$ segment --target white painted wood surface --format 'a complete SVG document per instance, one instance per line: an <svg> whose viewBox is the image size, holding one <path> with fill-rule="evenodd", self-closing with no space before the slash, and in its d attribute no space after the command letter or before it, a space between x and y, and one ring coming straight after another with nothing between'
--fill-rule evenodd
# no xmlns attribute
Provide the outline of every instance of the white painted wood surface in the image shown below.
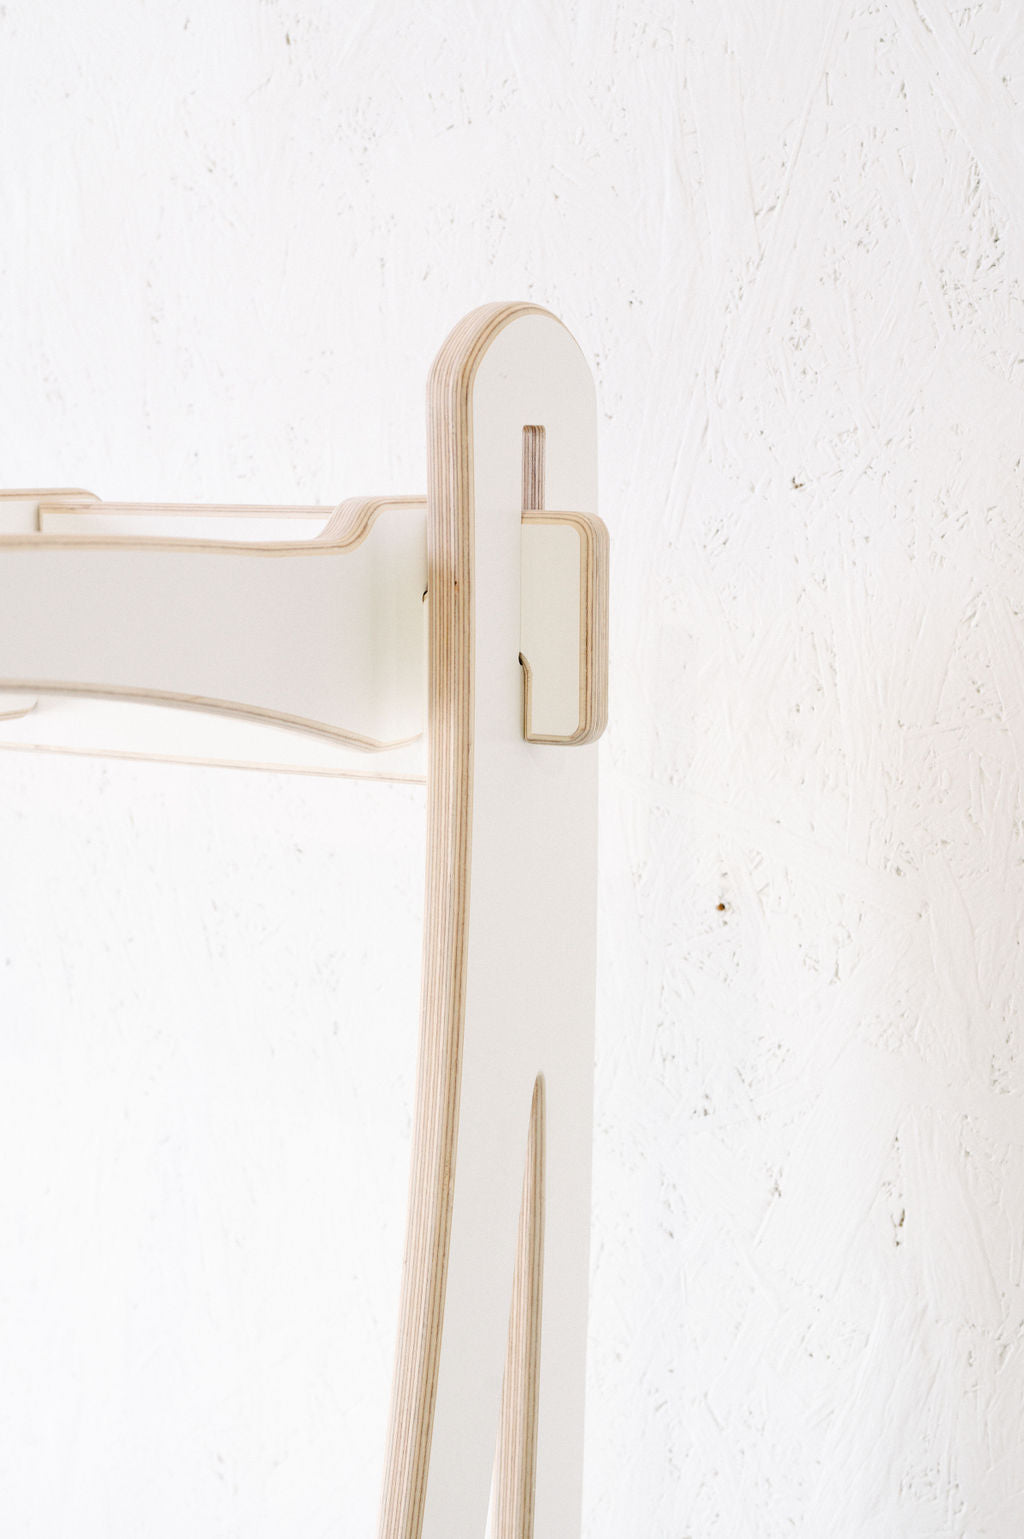
<svg viewBox="0 0 1024 1539"><path fill-rule="evenodd" d="M262 538L260 509L74 504L70 495L0 495L0 677L31 733L47 695L58 695L72 724L59 748L81 756L89 750L70 709L77 697L115 697L122 714L100 716L106 754L140 757L157 739L133 723L132 701L210 717L249 716L367 750L394 748L427 732L427 864L421 1020L402 1293L380 1539L435 1539L487 1531L492 1504L495 1539L568 1539L580 1529L590 1202L597 845L595 741L607 717L607 533L595 514L597 453L594 389L586 360L560 321L534 306L486 306L462 320L440 350L427 391L429 482L426 510L419 499L351 498L334 510L267 510L278 538ZM193 740L167 717L172 758L187 760ZM559 512L543 512L545 484L558 499Z"/></svg>
<svg viewBox="0 0 1024 1539"><path fill-rule="evenodd" d="M521 653L523 424L544 424L547 493L568 513L596 508L596 416L592 378L578 346L556 318L533 307L491 305L473 312L454 328L435 360L428 391L430 656L427 882L422 1020L407 1240L390 1443L381 1514L380 1539L432 1539L484 1533L497 1447L497 1539L571 1539L580 1527L589 1231L597 848L597 770L594 744L546 745L524 739ZM539 1309L539 1378L509 1326L531 1116L538 1118L537 1203L542 1255L520 1260ZM499 1438L503 1370L506 1408Z"/></svg>
<svg viewBox="0 0 1024 1539"><path fill-rule="evenodd" d="M0 491L0 692L0 722L19 722L15 729L0 728L0 747L380 778L425 774L427 576L424 501L412 498L351 499L336 509L117 504L67 493ZM523 669L524 729L531 740L550 743L595 741L607 718L608 553L606 528L588 514L538 510L522 518L519 653Z"/></svg>
<svg viewBox="0 0 1024 1539"><path fill-rule="evenodd" d="M466 982L466 1039L446 1311L471 1313L479 1333L475 1352L464 1337L441 1359L435 1429L451 1429L432 1454L424 1539L478 1533L486 1510L479 1470L473 1480L473 1456L488 1453L486 1437L498 1425L485 1397L495 1386L494 1330L504 1353L510 1289L498 1282L515 1233L533 1090L538 1074L544 1081L544 1226L535 1526L536 1539L574 1539L580 1528L590 1224L593 1043L596 975L597 745L558 747L523 742L520 670L509 663L519 625L522 478L521 424L544 423L546 500L551 508L597 513L597 425L593 383L588 364L570 333L552 316L527 314L499 331L481 362L472 387L472 493L476 514L476 606L470 943ZM523 1152L511 1191L495 1202L516 1146ZM477 1267L488 1249L492 1256L492 1280L481 1288ZM492 932L475 945L474 915L488 915ZM462 1402L474 1389L475 1416ZM490 532L499 511L503 527Z"/></svg>
<svg viewBox="0 0 1024 1539"><path fill-rule="evenodd" d="M0 53L4 356L36 360L0 376L4 484L30 484L40 470L123 497L330 502L345 487L422 488L422 378L441 331L483 297L529 292L563 316L592 357L602 413L602 500L616 550L612 722L602 764L602 909L593 1286L586 1487L587 1539L774 1539L827 1534L830 1539L1020 1539L1024 1377L1020 1264L1021 930L1021 382L1023 250L1016 157L1024 82L1018 6L805 1L754 7L606 0L582 7L352 6L6 3ZM3 1014L36 1043L40 1108L56 1085L77 1156L104 1147L112 1180L160 1192L161 1150L195 1126L158 1095L159 1115L127 1121L150 1048L208 1047L218 1038L192 985L213 948L228 982L218 1016L240 1023L262 1088L304 1105L303 1055L292 1044L398 1028L402 1002L362 982L376 927L337 881L344 868L406 934L415 976L419 895L400 885L417 789L371 786L377 871L348 845L325 781L0 756L2 851ZM86 1354L74 1397L45 1350L51 1318L79 1324L82 1289L134 1313L149 1369L131 1384L153 1427L179 1430L176 1482L125 1422L102 1423L132 1454L87 1539L197 1532L197 1510L226 1532L244 1501L247 1536L372 1530L377 1471L340 1470L340 1408L279 1393L280 1416L256 1421L251 1376L271 1369L238 1341L235 1376L207 1384L208 1405L233 1387L217 1478L190 1441L201 1418L168 1370L169 1344L144 1308L154 1276L182 1302L182 1346L205 1288L216 1319L276 1317L282 1370L324 1330L336 1301L304 1293L309 1338L276 1307L281 1260L238 1243L241 1219L275 1205L288 1182L266 1159L253 1196L232 1162L240 1117L208 1128L204 1186L189 1187L208 1242L202 1271L154 1224L119 1295L103 1190L69 1187L41 1134L30 1147L49 1176L51 1229L4 1183L9 1232L29 1233L50 1287L35 1332L5 1338L6 1368L65 1401L63 1426L86 1431L110 1362ZM52 1466L24 1422L4 1429L26 1520L58 1528ZM381 1277L360 1298L368 1355L390 1328L394 1303ZM125 1089L91 1121L63 1077L73 1064L78 1084ZM369 1136L394 1103L363 1091L344 1103ZM289 1177L342 1157L291 1137ZM301 1012L289 987L313 936L319 966ZM72 1462L63 1492L85 1510L89 1471ZM56 1237L84 1233L77 1284ZM278 1474L269 1494L257 1472L269 1448ZM63 1042L46 1020L80 1023Z"/></svg>
<svg viewBox="0 0 1024 1539"><path fill-rule="evenodd" d="M4 534L0 540L0 687L150 700L263 719L315 731L354 748L377 749L399 746L420 736L424 730L426 542L423 506L418 500L353 499L340 505L317 535L256 541L259 518L215 519L216 528L230 527L230 539L131 532L147 520L124 517L125 533L77 528L74 514L54 515L39 532ZM23 503L11 499L12 518L21 516ZM187 521L201 530L201 517ZM175 756L189 754L183 742Z"/></svg>

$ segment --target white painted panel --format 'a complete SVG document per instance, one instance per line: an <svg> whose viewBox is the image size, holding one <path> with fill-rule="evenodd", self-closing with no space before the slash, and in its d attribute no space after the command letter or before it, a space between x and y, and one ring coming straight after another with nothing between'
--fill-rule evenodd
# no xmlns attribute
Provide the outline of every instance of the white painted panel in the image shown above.
<svg viewBox="0 0 1024 1539"><path fill-rule="evenodd" d="M569 332L551 315L533 313L512 320L487 344L472 384L472 497L475 515L471 856L464 1034L445 1309L423 1530L424 1539L483 1532L496 1442L526 1144L535 1080L543 1074L546 1100L544 1257L536 1479L536 1539L574 1539L580 1530L588 1263L597 864L597 746L550 747L524 741L521 721L522 425L545 424L547 495L560 510L594 512L597 507L597 431L593 381L586 360Z"/></svg>
<svg viewBox="0 0 1024 1539"><path fill-rule="evenodd" d="M530 671L531 736L570 735L580 726L580 689L581 647L580 624L581 531L570 525L522 524L522 603L520 643L523 657Z"/></svg>
<svg viewBox="0 0 1024 1539"><path fill-rule="evenodd" d="M41 533L60 535L79 533L88 534L134 535L150 538L204 539L223 541L288 541L317 538L329 521L331 510L275 517L264 513L250 518L239 512L221 515L206 511L193 517L183 511L164 514L149 511L135 516L103 507L94 511L68 511L44 506L39 511L38 528Z"/></svg>
<svg viewBox="0 0 1024 1539"><path fill-rule="evenodd" d="M132 541L90 534L0 539L0 685L82 694L167 698L240 714L275 718L365 747L391 746L420 736L425 722L425 526L422 508L385 508L351 549L308 542L263 546L133 537ZM183 744L173 756L186 758L192 751ZM230 756L244 757L241 745Z"/></svg>

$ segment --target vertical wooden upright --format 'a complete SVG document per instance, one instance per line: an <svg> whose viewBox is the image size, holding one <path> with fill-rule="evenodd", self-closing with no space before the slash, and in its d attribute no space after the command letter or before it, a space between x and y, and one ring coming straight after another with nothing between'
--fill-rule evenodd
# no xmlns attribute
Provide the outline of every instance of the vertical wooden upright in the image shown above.
<svg viewBox="0 0 1024 1539"><path fill-rule="evenodd" d="M524 427L545 429L528 445L531 483L538 485L535 455L542 451L546 506L576 514L596 514L596 415L591 373L569 332L550 314L529 305L494 305L475 311L454 329L435 362L429 386L428 590L430 607L428 841L421 1035L408 1229L381 1539L484 1539L493 1471L496 1539L573 1539L579 1533L589 1230L596 881L596 752L585 724L571 745L526 741L520 652L520 582L524 500Z"/></svg>

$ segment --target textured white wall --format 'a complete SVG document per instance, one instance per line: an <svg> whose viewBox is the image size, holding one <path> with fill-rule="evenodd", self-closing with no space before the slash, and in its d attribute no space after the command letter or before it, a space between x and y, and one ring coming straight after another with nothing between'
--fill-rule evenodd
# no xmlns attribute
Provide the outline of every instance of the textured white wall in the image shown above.
<svg viewBox="0 0 1024 1539"><path fill-rule="evenodd" d="M1018 1043L1024 891L1024 413L1024 37L1017 0L751 0L302 3L8 0L0 10L0 483L82 484L108 496L305 500L423 487L423 376L449 324L485 298L535 297L563 315L594 362L603 412L603 510L614 537L614 710L604 758L602 930L587 1517L590 1539L1017 1539L1024 1528L1024 1067ZM380 1220L405 1185L400 1156L375 1173L362 1153L404 1139L418 959L421 805L414 790L1 755L0 1483L6 1531L27 1539L370 1533L400 1225ZM354 1278L335 1186L354 1165L351 1223L381 1234L381 1274Z"/></svg>

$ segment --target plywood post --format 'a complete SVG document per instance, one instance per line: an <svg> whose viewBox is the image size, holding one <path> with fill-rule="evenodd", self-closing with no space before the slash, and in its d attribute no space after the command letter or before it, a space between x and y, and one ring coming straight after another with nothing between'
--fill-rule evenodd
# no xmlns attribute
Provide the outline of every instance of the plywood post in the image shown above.
<svg viewBox="0 0 1024 1539"><path fill-rule="evenodd" d="M428 581L430 613L429 673L428 856L422 1021L410 1209L392 1420L380 1539L484 1539L505 1377L495 1508L501 1539L572 1539L579 1531L588 1258L596 869L596 762L594 746L531 743L524 737L520 630L524 426L543 427L545 494L549 505L573 516L596 510L596 416L590 371L570 335L554 317L530 305L497 305L474 312L453 331L435 363L429 389Z"/></svg>

